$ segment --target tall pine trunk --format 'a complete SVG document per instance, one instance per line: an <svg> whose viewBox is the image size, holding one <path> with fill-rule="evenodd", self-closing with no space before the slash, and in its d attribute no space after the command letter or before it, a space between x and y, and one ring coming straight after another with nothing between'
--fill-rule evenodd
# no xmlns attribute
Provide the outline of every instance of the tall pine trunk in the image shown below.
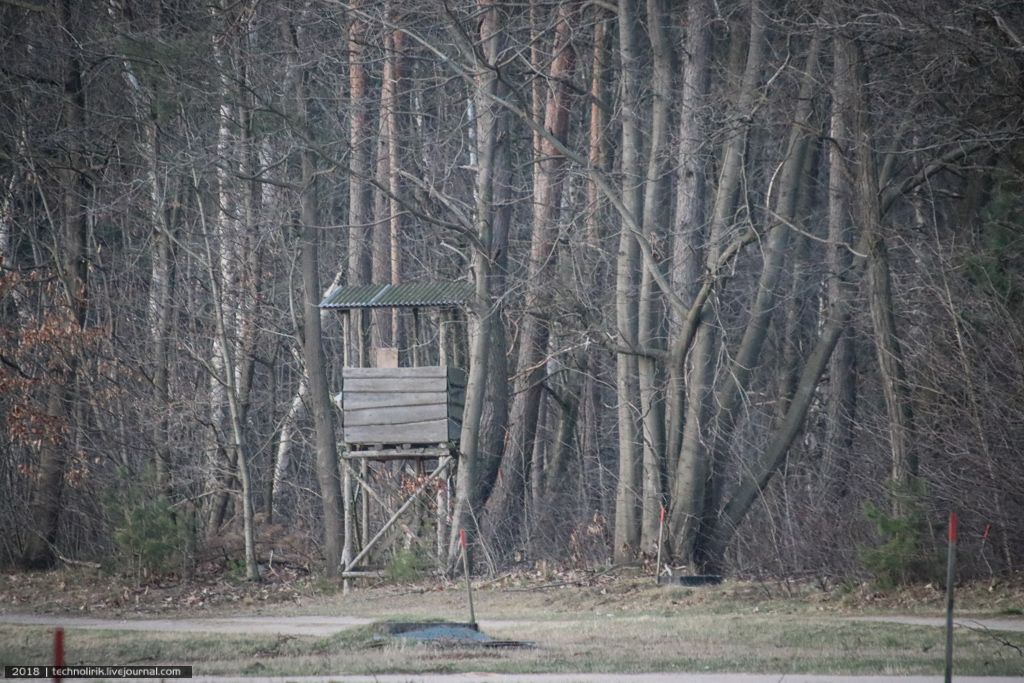
<svg viewBox="0 0 1024 683"><path fill-rule="evenodd" d="M549 316L552 297L552 277L561 203L564 156L545 138L540 144L540 155L534 179L533 208L533 226L524 305L525 309L520 331L518 362L508 430L499 479L488 506L488 526L501 541L514 541L522 530L523 512L527 507L526 483L530 478L539 411L547 368L545 360L550 334ZM564 141L569 131L568 84L575 70L575 53L569 40L570 34L566 5L561 5L557 12L554 45L554 58L550 66L550 82L544 113L544 128L554 137Z"/></svg>

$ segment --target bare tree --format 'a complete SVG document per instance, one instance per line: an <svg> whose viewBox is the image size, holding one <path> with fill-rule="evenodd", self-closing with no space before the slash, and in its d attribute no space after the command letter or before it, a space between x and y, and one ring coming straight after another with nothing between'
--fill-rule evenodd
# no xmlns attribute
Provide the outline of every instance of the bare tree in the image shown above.
<svg viewBox="0 0 1024 683"><path fill-rule="evenodd" d="M627 561L639 550L641 525L640 497L642 492L641 455L637 438L637 388L638 310L634 291L638 274L639 245L630 230L622 226L616 265L615 301L617 342L623 347L616 358L616 374L619 462L616 498L613 549L615 561ZM642 199L640 123L637 108L639 101L638 49L636 36L639 20L639 8L634 0L625 0L618 5L619 54L622 65L621 141L622 199L623 209L636 225L640 221Z"/></svg>
<svg viewBox="0 0 1024 683"><path fill-rule="evenodd" d="M86 326L89 304L88 201L91 194L80 137L86 128L86 96L82 77L83 65L73 40L75 9L71 1L61 2L57 18L64 37L63 52L61 105L67 139L65 158L58 173L62 198L60 219L61 229L57 262L57 274L61 289L50 306L66 307L71 323L81 329ZM31 494L30 517L37 527L26 541L21 560L23 566L30 569L47 568L56 561L53 549L61 513L61 497L68 452L66 434L75 428L67 424L75 404L79 399L78 361L72 354L63 366L51 374L47 382L46 417L61 427L58 433L40 440L38 474Z"/></svg>
<svg viewBox="0 0 1024 683"><path fill-rule="evenodd" d="M524 316L519 335L519 353L509 420L509 425L499 482L488 504L491 523L506 529L506 534L514 538L518 532L525 503L526 483L530 477L538 417L546 371L545 357L547 353L550 327L547 317L552 298L551 286L562 191L564 158L547 138L540 142L539 165L534 175L531 246L524 300ZM568 81L574 76L575 52L570 42L569 10L565 3L557 9L543 125L551 137L564 140L568 133L569 118Z"/></svg>
<svg viewBox="0 0 1024 683"><path fill-rule="evenodd" d="M502 108L495 101L501 94L499 82L494 68L502 52L502 35L498 28L500 16L495 3L488 0L477 0L482 17L479 29L479 50L466 45L473 64L475 127L477 170L475 182L475 212L473 226L475 242L471 261L475 286L475 298L470 314L470 330L469 370L460 446L460 456L448 553L450 571L457 565L460 531L476 532L476 518L473 505L476 500L477 468L481 458L479 432L488 380L487 376L491 326L494 313L490 284L491 263L494 257L492 223L495 210L494 201L496 170L495 166L496 154L504 125Z"/></svg>
<svg viewBox="0 0 1024 683"><path fill-rule="evenodd" d="M326 571L329 576L335 576L341 569L343 536L342 513L342 498L336 445L333 407L330 399L324 362L321 316L318 306L322 294L319 282L319 226L317 184L317 155L307 144L299 151L301 175L299 206L300 243L303 290L302 334L304 363L316 434L316 468L323 510ZM285 24L283 28L291 43L293 64L299 72L294 80L295 111L299 126L310 138L309 117L309 71L299 66L303 52L302 27Z"/></svg>
<svg viewBox="0 0 1024 683"><path fill-rule="evenodd" d="M716 329L708 320L714 310L707 302L696 299L694 306L704 321L693 334L691 360L692 374L687 393L687 410L673 484L672 505L669 518L670 538L679 559L692 561L699 526L714 495L709 487L714 475L713 464L705 440L709 435L703 426L711 416L713 408L712 388L715 358L718 354L719 339ZM736 205L740 180L744 166L750 117L753 112L757 86L763 66L764 54L764 18L760 4L756 0L749 5L750 27L745 63L734 110L739 122L730 131L723 148L718 183L715 192L706 252L706 267L714 273L722 257L721 245L726 238L727 227ZM671 361L676 369L683 363L689 346L689 331L685 327L673 342Z"/></svg>

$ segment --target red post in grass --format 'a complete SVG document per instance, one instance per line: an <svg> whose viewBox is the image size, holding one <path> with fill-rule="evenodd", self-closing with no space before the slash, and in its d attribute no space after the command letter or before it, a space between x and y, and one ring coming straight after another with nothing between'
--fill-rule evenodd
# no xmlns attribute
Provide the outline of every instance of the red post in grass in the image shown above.
<svg viewBox="0 0 1024 683"><path fill-rule="evenodd" d="M58 626L54 632L53 644L54 652L54 666L60 668L64 666L64 630ZM60 675L56 675L52 678L55 683L59 683L61 679Z"/></svg>
<svg viewBox="0 0 1024 683"><path fill-rule="evenodd" d="M946 642L945 683L952 683L953 651L953 620L954 598L954 587L956 571L956 548L958 532L958 520L956 511L951 511L949 517L946 589Z"/></svg>
<svg viewBox="0 0 1024 683"><path fill-rule="evenodd" d="M660 570L663 542L663 532L666 513L666 508L662 505L660 508L659 522L658 541L656 554L655 578L657 583L660 577Z"/></svg>

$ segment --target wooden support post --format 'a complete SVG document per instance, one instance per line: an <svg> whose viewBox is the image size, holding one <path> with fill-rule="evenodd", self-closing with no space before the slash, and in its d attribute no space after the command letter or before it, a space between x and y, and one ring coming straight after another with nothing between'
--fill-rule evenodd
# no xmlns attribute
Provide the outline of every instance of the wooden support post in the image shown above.
<svg viewBox="0 0 1024 683"><path fill-rule="evenodd" d="M360 519L361 543L364 548L369 539L370 517L370 502L369 497L365 494L370 490L369 483L369 462L366 458L361 461L360 477L358 479L363 486L364 490L361 499L361 512Z"/></svg>
<svg viewBox="0 0 1024 683"><path fill-rule="evenodd" d="M946 584L946 638L945 665L945 683L952 683L953 657L953 635L954 587L956 575L956 551L958 528L958 521L956 512L950 512L949 519L947 565Z"/></svg>
<svg viewBox="0 0 1024 683"><path fill-rule="evenodd" d="M353 495L351 481L350 468L345 468L342 478L344 517L344 535L341 561L344 567L348 567L353 553L353 548L355 541L355 515ZM344 578L342 583L343 595L347 595L351 587L348 579ZM346 462L343 457L341 462Z"/></svg>
<svg viewBox="0 0 1024 683"><path fill-rule="evenodd" d="M449 471L444 478L438 482L436 497L436 542L438 567L441 572L446 571L448 556L449 530L449 503L448 486L453 472Z"/></svg>
<svg viewBox="0 0 1024 683"><path fill-rule="evenodd" d="M375 502L379 505L383 512L389 516L394 515L394 510L372 486L357 473L349 460L343 459L343 467L347 468L345 473L351 477L354 481L362 490L362 495L367 495ZM420 542L419 536L406 526L402 527L410 541ZM368 530L364 535L364 539L369 539ZM360 547L361 547L365 541L360 541Z"/></svg>
<svg viewBox="0 0 1024 683"><path fill-rule="evenodd" d="M472 593L471 578L469 566L468 551L468 545L465 530L460 528L459 534L467 593L470 618L470 624L473 629L477 629L477 623L475 617L475 612Z"/></svg>
<svg viewBox="0 0 1024 683"><path fill-rule="evenodd" d="M347 468L347 472L362 489L366 493L383 508L385 512L389 515L393 514L393 510L387 506L386 502L370 485L367 480L363 479L359 473L355 472L353 467L348 458L343 461L343 466Z"/></svg>
<svg viewBox="0 0 1024 683"><path fill-rule="evenodd" d="M427 506L423 498L420 498L414 507L412 513L413 517L408 527L409 532L406 537L405 548L408 551L412 549L412 544L415 539L418 542L420 534L426 523ZM429 484L431 479L424 479L424 461L421 459L415 459L413 463L414 478L421 483Z"/></svg>
<svg viewBox="0 0 1024 683"><path fill-rule="evenodd" d="M352 330L352 318L351 311L346 309L341 311L342 323L343 353L343 367L349 367L353 365L353 356L355 355Z"/></svg>
<svg viewBox="0 0 1024 683"><path fill-rule="evenodd" d="M420 317L418 308L413 308L412 311L413 320L410 334L411 358L411 366L418 367L423 364L422 360L423 351L420 344Z"/></svg>
<svg viewBox="0 0 1024 683"><path fill-rule="evenodd" d="M418 498L421 493L428 488L429 483L446 469L452 461L452 456L445 456L425 482L423 482L395 512L374 536L364 546L358 555L346 565L345 571L350 571L360 562L395 523L398 519Z"/></svg>
<svg viewBox="0 0 1024 683"><path fill-rule="evenodd" d="M450 357L448 346L447 333L447 326L449 323L449 316L447 311L441 311L438 329L439 366L445 367L449 365Z"/></svg>

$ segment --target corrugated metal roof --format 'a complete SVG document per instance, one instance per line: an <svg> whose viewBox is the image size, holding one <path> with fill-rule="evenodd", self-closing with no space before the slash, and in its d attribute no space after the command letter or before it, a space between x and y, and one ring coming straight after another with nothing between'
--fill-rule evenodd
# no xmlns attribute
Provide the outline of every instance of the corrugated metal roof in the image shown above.
<svg viewBox="0 0 1024 683"><path fill-rule="evenodd" d="M383 307L398 308L413 308L451 306L464 304L472 297L474 290L473 284L465 281L420 281L397 284L371 285L361 285L338 287L327 294L319 305L320 308L337 309L379 308Z"/></svg>

